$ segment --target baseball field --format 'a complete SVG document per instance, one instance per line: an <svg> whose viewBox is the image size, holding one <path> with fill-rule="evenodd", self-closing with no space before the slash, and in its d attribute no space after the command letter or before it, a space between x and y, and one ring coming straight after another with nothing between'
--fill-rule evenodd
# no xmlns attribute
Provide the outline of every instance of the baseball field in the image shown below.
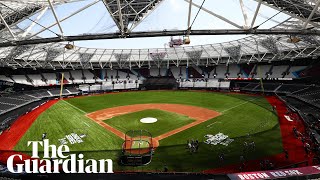
<svg viewBox="0 0 320 180"><path fill-rule="evenodd" d="M94 96L86 96L61 100L49 108L36 119L14 148L14 150L30 153L31 148L27 147L27 141L34 140L41 140L42 134L46 132L51 144L60 145L66 142L73 153L83 153L86 159L113 159L114 171L161 171L165 165L169 171L197 172L238 163L241 155L245 156L246 160L257 159L281 153L283 149L278 117L267 100L262 96L214 92L180 91L138 91L134 92L113 93ZM151 163L145 166L133 167L119 165L119 159L126 132L131 130L147 130L156 142L156 148ZM206 135L214 135L222 133L234 141L226 145L218 144L206 144ZM192 154L187 147L187 140L199 140L199 150ZM73 133L81 136L81 141L72 143L65 137ZM255 149L244 151L244 142L255 142ZM143 123L139 120L147 117L157 118L157 122L151 123ZM219 161L219 156L222 152L226 155L223 162Z"/></svg>

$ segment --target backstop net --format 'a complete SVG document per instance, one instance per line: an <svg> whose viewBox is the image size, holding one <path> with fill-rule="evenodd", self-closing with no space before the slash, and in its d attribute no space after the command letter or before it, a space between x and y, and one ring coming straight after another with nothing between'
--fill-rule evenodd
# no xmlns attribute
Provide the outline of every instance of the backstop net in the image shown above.
<svg viewBox="0 0 320 180"><path fill-rule="evenodd" d="M150 163L153 151L152 135L147 131L145 130L130 130L132 131L128 131L125 135L125 140L123 144L122 150L122 154L121 163L125 165L144 165Z"/></svg>

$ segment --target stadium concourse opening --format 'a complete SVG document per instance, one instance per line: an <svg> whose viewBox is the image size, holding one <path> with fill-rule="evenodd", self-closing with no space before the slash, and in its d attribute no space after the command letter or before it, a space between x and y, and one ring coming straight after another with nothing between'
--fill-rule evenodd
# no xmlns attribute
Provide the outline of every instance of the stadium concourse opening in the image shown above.
<svg viewBox="0 0 320 180"><path fill-rule="evenodd" d="M131 130L127 132L126 131L125 138L122 149L122 155L120 159L120 161L122 165L131 166L137 166L146 165L150 163L152 159L152 156L154 152L154 148L158 145L153 145L155 144L157 140L153 139L151 133L145 130Z"/></svg>

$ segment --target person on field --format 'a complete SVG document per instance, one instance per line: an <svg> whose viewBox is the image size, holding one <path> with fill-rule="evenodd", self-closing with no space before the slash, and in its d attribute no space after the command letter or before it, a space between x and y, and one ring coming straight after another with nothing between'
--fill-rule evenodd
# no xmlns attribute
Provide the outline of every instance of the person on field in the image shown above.
<svg viewBox="0 0 320 180"><path fill-rule="evenodd" d="M271 161L269 164L269 170L273 170L274 169L274 165Z"/></svg>
<svg viewBox="0 0 320 180"><path fill-rule="evenodd" d="M224 153L222 153L219 155L219 159L222 165L224 163L224 159L225 159Z"/></svg>
<svg viewBox="0 0 320 180"><path fill-rule="evenodd" d="M248 145L249 146L247 142L245 141L243 144L244 147L243 152L246 153L248 149Z"/></svg>
<svg viewBox="0 0 320 180"><path fill-rule="evenodd" d="M240 157L240 161L243 165L245 163L245 159L243 155L241 155Z"/></svg>
<svg viewBox="0 0 320 180"><path fill-rule="evenodd" d="M190 153L193 153L194 149L193 151L194 147L192 141L188 140L187 148L189 149Z"/></svg>
<svg viewBox="0 0 320 180"><path fill-rule="evenodd" d="M251 141L250 146L253 151L255 150L255 142L253 141Z"/></svg>
<svg viewBox="0 0 320 180"><path fill-rule="evenodd" d="M287 150L284 150L286 160L290 159L289 158L289 155Z"/></svg>
<svg viewBox="0 0 320 180"><path fill-rule="evenodd" d="M46 131L45 133L42 134L42 142L45 138L46 140L47 135Z"/></svg>
<svg viewBox="0 0 320 180"><path fill-rule="evenodd" d="M304 150L305 148L305 152L308 157L310 150L311 147L309 143L305 143Z"/></svg>
<svg viewBox="0 0 320 180"><path fill-rule="evenodd" d="M293 131L295 138L298 138L298 132L296 128L297 127L293 127Z"/></svg>
<svg viewBox="0 0 320 180"><path fill-rule="evenodd" d="M221 153L221 156L224 161L225 159L225 154L223 153Z"/></svg>
<svg viewBox="0 0 320 180"><path fill-rule="evenodd" d="M196 144L195 149L196 152L198 152L199 146L199 144Z"/></svg>
<svg viewBox="0 0 320 180"><path fill-rule="evenodd" d="M247 148L248 144L245 140L244 145L244 147Z"/></svg>
<svg viewBox="0 0 320 180"><path fill-rule="evenodd" d="M195 142L195 152L198 152L199 145L199 141L197 139Z"/></svg>
<svg viewBox="0 0 320 180"><path fill-rule="evenodd" d="M263 170L265 169L264 161L261 160L260 163L260 169Z"/></svg>
<svg viewBox="0 0 320 180"><path fill-rule="evenodd" d="M164 172L168 172L168 168L167 165L164 165Z"/></svg>

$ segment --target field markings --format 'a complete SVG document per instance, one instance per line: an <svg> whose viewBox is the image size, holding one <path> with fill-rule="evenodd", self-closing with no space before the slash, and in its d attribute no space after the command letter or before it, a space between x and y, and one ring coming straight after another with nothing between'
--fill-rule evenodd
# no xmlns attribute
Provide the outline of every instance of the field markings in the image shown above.
<svg viewBox="0 0 320 180"><path fill-rule="evenodd" d="M64 100L62 101L64 102L75 109L76 109L85 114L86 114L86 112L79 108L75 106Z"/></svg>
<svg viewBox="0 0 320 180"><path fill-rule="evenodd" d="M234 106L225 110L221 111L221 113L224 113L228 111L243 105L253 101L259 98L255 98L250 100L249 100Z"/></svg>
<svg viewBox="0 0 320 180"><path fill-rule="evenodd" d="M88 127L89 127L91 126L86 123L87 122L82 122Z"/></svg>
<svg viewBox="0 0 320 180"><path fill-rule="evenodd" d="M212 123L208 125L207 126L207 127L211 127L213 125L217 123L221 124L223 122L217 121Z"/></svg>

